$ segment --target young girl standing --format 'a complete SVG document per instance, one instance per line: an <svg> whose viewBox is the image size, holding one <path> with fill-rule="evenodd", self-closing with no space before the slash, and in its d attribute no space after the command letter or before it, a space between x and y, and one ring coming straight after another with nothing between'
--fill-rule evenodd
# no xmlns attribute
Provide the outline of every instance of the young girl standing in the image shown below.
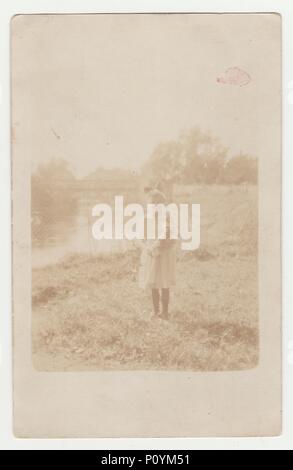
<svg viewBox="0 0 293 470"><path fill-rule="evenodd" d="M154 240L144 240L141 256L140 279L141 288L150 289L152 298L154 318L161 318L167 320L169 316L170 287L175 285L176 251L176 240L171 240L170 235L170 225L168 220L166 220L166 238L161 240L157 238ZM163 193L159 190L153 189L148 192L148 203L155 204L165 204L166 199ZM157 213L155 219L157 230L159 233L158 222L159 218Z"/></svg>

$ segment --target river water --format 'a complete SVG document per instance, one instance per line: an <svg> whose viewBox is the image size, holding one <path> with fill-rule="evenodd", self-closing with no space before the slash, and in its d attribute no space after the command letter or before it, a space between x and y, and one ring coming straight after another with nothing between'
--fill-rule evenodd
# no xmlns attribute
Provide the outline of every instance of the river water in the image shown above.
<svg viewBox="0 0 293 470"><path fill-rule="evenodd" d="M33 231L34 235L32 239L32 266L35 268L43 267L49 264L54 264L60 261L70 254L81 254L94 255L100 253L109 253L125 251L129 246L128 240L95 240L92 234L92 227L95 220L91 215L91 211L95 201L86 202L82 200L78 207L76 215L64 217L60 220L55 220L48 224L43 224L38 226L38 221L33 216L34 229Z"/></svg>

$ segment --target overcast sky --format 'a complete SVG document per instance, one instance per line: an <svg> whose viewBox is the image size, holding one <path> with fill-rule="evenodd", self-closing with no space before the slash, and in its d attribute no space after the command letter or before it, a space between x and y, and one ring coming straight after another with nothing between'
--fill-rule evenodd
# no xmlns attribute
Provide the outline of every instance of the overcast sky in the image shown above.
<svg viewBox="0 0 293 470"><path fill-rule="evenodd" d="M230 147L230 155L242 151L258 156L260 141L259 126L265 126L265 115L272 111L267 95L279 78L278 72L273 71L271 58L279 53L279 18L275 15L121 15L44 16L17 17L13 24L13 72L15 93L13 118L14 138L22 142L31 157L33 166L54 157L61 157L69 161L77 176L83 176L98 166L111 167L116 166L136 168L151 154L155 146L162 141L176 139L181 132L195 126L211 131ZM217 83L217 77L233 66L239 67L251 75L251 83L242 87Z"/></svg>

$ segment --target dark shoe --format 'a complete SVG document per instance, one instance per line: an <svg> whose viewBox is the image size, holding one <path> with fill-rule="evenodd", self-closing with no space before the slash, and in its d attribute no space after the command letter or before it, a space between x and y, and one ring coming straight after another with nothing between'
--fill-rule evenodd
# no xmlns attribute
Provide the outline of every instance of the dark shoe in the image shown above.
<svg viewBox="0 0 293 470"><path fill-rule="evenodd" d="M161 318L159 314L160 313L153 313L151 317L150 318L151 321L159 320Z"/></svg>
<svg viewBox="0 0 293 470"><path fill-rule="evenodd" d="M168 312L165 312L163 311L160 317L161 318L164 320L168 320L169 318L169 316Z"/></svg>

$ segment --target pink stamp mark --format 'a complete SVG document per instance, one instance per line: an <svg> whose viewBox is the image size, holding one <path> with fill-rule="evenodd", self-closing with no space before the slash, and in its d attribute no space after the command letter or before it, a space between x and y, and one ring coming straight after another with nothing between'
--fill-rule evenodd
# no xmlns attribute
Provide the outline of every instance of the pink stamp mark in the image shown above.
<svg viewBox="0 0 293 470"><path fill-rule="evenodd" d="M240 86L244 86L250 83L251 79L251 76L246 72L238 67L231 67L227 69L223 75L217 78L217 82L219 83L233 85Z"/></svg>

